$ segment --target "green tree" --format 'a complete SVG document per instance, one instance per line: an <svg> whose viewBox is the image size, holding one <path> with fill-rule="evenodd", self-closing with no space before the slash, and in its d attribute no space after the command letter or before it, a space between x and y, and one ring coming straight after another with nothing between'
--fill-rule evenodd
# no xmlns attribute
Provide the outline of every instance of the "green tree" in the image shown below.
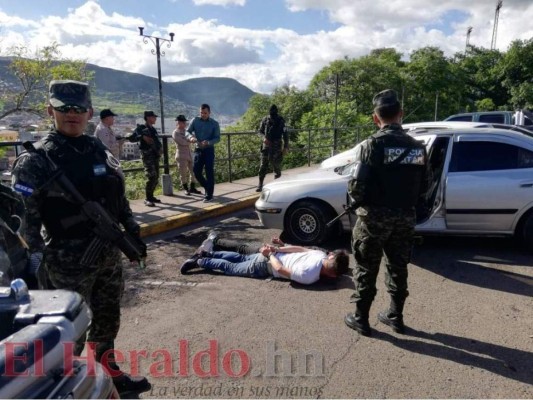
<svg viewBox="0 0 533 400"><path fill-rule="evenodd" d="M36 50L32 53L26 46L13 46L8 53L13 59L9 67L17 83L13 88L1 89L0 98L3 104L3 108L0 112L0 119L13 113L22 111L44 116L45 111L48 84L51 79L70 79L86 81L92 81L93 72L86 70L86 62L78 60L62 60L57 42L52 44Z"/></svg>
<svg viewBox="0 0 533 400"><path fill-rule="evenodd" d="M503 87L508 90L510 96L509 103L512 108L533 108L533 38L523 41L519 40L512 42L498 66L500 80Z"/></svg>
<svg viewBox="0 0 533 400"><path fill-rule="evenodd" d="M476 109L479 111L492 111L496 109L496 107L493 101L489 98L484 98L486 99L479 100L475 102Z"/></svg>
<svg viewBox="0 0 533 400"><path fill-rule="evenodd" d="M464 81L463 95L460 107L457 111L476 111L475 102L487 98L491 98L497 108L507 108L510 97L509 91L502 84L501 69L499 65L504 55L499 51L470 46L467 54L456 54L458 67L458 71Z"/></svg>
<svg viewBox="0 0 533 400"><path fill-rule="evenodd" d="M424 47L411 53L410 60L402 71L403 82L402 89L402 95L406 117L403 119L407 122L425 121L437 119L441 116L446 116L454 112L457 105L457 92L460 88L458 76L454 72L450 60L445 57L443 51L435 47Z"/></svg>

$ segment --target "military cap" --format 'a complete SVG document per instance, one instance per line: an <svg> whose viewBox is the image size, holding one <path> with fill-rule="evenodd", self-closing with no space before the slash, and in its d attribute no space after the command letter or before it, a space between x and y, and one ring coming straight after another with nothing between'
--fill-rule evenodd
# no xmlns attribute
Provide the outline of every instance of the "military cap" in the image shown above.
<svg viewBox="0 0 533 400"><path fill-rule="evenodd" d="M393 106L399 104L398 97L396 91L391 89L386 90L382 91L375 95L373 99L373 104L374 108L380 108Z"/></svg>
<svg viewBox="0 0 533 400"><path fill-rule="evenodd" d="M181 114L176 117L175 121L179 121L184 122L188 121L186 117L183 115Z"/></svg>
<svg viewBox="0 0 533 400"><path fill-rule="evenodd" d="M110 116L114 116L118 115L114 113L109 109L102 109L100 113L100 119L103 119Z"/></svg>
<svg viewBox="0 0 533 400"><path fill-rule="evenodd" d="M157 117L159 116L155 114L154 111L150 110L146 110L148 111L144 111L144 118L146 119L148 117Z"/></svg>
<svg viewBox="0 0 533 400"><path fill-rule="evenodd" d="M52 107L73 106L82 107L87 109L92 108L92 103L88 83L71 80L51 80L49 87L49 102Z"/></svg>

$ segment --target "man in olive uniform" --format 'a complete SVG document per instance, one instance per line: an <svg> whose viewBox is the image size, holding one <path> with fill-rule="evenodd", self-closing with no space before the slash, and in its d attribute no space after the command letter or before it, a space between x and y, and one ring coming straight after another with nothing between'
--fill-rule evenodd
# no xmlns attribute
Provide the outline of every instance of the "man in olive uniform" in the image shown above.
<svg viewBox="0 0 533 400"><path fill-rule="evenodd" d="M407 280L408 273L407 268L410 258L416 220L414 207L425 190L426 165L427 161L425 146L404 133L400 124L403 113L395 91L390 89L378 93L373 100L374 109L373 120L380 130L361 144L356 155L356 165L348 186L348 191L356 207L357 221L353 231L352 248L356 263L354 274L355 292L351 297L357 308L345 317L345 323L351 328L366 336L370 336L369 311L376 292L376 281L382 256L385 252L386 268L386 276L385 281L391 300L389 309L378 314L378 319L398 333L404 333L403 312L405 300L408 295Z"/></svg>
<svg viewBox="0 0 533 400"><path fill-rule="evenodd" d="M32 252L43 254L43 265L48 279L54 288L77 291L90 306L93 317L87 341L96 343L95 356L97 361L101 361L104 354L114 349L114 342L120 326L120 301L124 285L120 250L114 245L99 238L95 232L95 224L86 218L81 209L80 201L76 199L57 182L57 170L61 171L86 200L98 202L116 222L121 224L132 235L139 236L140 227L134 220L129 204L125 196L124 184L111 159L112 155L99 139L84 134L87 124L93 113L88 83L68 80L59 80L50 82L48 113L54 120L54 128L29 151L22 153L16 161L12 174L13 188L23 196L26 209L26 239ZM150 390L150 385L145 377L134 377L121 372L113 360L103 366L121 374L112 378L119 392ZM40 233L44 226L44 238ZM78 345L77 352L82 352Z"/></svg>
<svg viewBox="0 0 533 400"><path fill-rule="evenodd" d="M145 170L145 175L147 179L145 187L145 193L146 197L144 203L147 207L154 207L156 203L162 202L154 196L154 192L157 186L159 179L159 166L162 150L162 144L156 130L153 126L156 121L158 116L152 111L144 111L144 116L145 124L138 125L131 136L127 138L132 142L139 142L141 152L141 156Z"/></svg>
<svg viewBox="0 0 533 400"><path fill-rule="evenodd" d="M268 173L269 164L271 164L275 175L275 180L281 176L281 167L283 156L287 154L289 147L289 141L288 134L283 117L279 115L277 106L273 104L269 110L269 115L262 119L259 130L259 134L264 138L261 147L261 159L259 173L259 183L256 191L261 192L266 174Z"/></svg>

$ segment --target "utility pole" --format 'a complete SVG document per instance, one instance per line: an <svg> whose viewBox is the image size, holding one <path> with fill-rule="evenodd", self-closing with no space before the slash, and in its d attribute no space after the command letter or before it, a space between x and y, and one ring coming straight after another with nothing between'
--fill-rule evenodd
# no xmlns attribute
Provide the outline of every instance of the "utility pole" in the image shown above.
<svg viewBox="0 0 533 400"><path fill-rule="evenodd" d="M160 109L161 135L165 135L164 116L163 96L162 87L161 66L160 57L166 53L160 49L161 42L167 42L167 47L170 48L172 42L173 42L175 34L173 33L169 33L170 39L161 38L144 34L144 27L138 27L139 31L139 35L143 37L143 41L146 45L150 39L156 48L151 50L152 54L155 54L157 59L158 85L159 89ZM166 139L163 137L163 153L164 173L161 177L162 181L163 193L165 195L172 195L172 184L169 173L168 146Z"/></svg>
<svg viewBox="0 0 533 400"><path fill-rule="evenodd" d="M334 138L333 151L333 155L337 153L338 141L337 119L338 107L338 103L339 81L339 75L337 72L335 75L335 99L334 120Z"/></svg>
<svg viewBox="0 0 533 400"><path fill-rule="evenodd" d="M496 47L498 24L500 9L502 8L503 0L498 0L495 11L494 24L492 37L491 46L491 50L494 50Z"/></svg>
<svg viewBox="0 0 533 400"><path fill-rule="evenodd" d="M434 117L434 121L437 121L438 109L438 103L439 95L439 91L436 92L435 103L435 108Z"/></svg>
<svg viewBox="0 0 533 400"><path fill-rule="evenodd" d="M467 28L466 40L465 51L465 55L467 55L470 41L470 36L473 29L472 25Z"/></svg>

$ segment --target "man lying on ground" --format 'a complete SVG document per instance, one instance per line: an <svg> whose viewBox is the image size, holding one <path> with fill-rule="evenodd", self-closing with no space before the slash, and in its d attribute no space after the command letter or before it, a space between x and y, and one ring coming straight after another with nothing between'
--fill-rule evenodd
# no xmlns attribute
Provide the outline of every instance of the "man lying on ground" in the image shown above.
<svg viewBox="0 0 533 400"><path fill-rule="evenodd" d="M226 275L259 278L273 277L289 279L302 284L311 284L317 282L322 277L336 278L348 270L349 260L348 254L343 250L337 250L327 253L323 251L297 246L287 245L279 247L267 244L262 245L256 252L249 254L243 254L233 251L213 251L213 240L215 236L210 233L210 237L203 242L192 258L185 261L180 268L181 274L186 274L196 268L221 271ZM250 251L252 246L239 249ZM280 240L276 243L283 244Z"/></svg>
<svg viewBox="0 0 533 400"><path fill-rule="evenodd" d="M214 251L230 251L248 255L258 253L264 244L260 242L254 242L244 243L240 241L221 237L219 231L215 230L210 230L206 239L198 249L209 252ZM270 242L276 246L286 246L287 244L277 237L273 237ZM309 249L327 251L319 247L308 247Z"/></svg>

